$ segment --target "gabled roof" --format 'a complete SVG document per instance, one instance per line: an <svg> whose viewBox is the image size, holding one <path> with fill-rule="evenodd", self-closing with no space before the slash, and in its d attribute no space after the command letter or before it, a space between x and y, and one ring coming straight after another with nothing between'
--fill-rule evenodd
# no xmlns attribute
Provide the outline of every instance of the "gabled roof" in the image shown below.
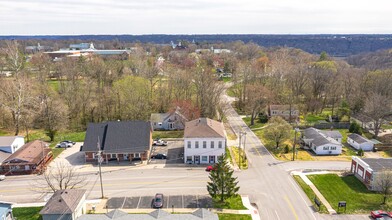
<svg viewBox="0 0 392 220"><path fill-rule="evenodd" d="M306 139L311 139L313 144L317 146L325 145L326 144L330 144L341 145L340 143L330 137L326 136L326 134L319 130L312 127L310 128L304 129L302 132Z"/></svg>
<svg viewBox="0 0 392 220"><path fill-rule="evenodd" d="M0 150L0 164L11 155L11 153L5 152L4 152Z"/></svg>
<svg viewBox="0 0 392 220"><path fill-rule="evenodd" d="M24 145L18 150L12 154L6 159L3 161L3 165L5 163L30 163L37 164L42 160L44 156L48 155L48 153L52 151L51 150L48 143L39 140L35 140Z"/></svg>
<svg viewBox="0 0 392 220"><path fill-rule="evenodd" d="M171 214L167 212L160 209L154 211L150 213L149 214L149 215L156 219L164 218L165 217L170 215Z"/></svg>
<svg viewBox="0 0 392 220"><path fill-rule="evenodd" d="M64 190L59 190L55 192L40 212L41 215L46 214L70 214L74 212L85 194L86 190L82 189L66 189Z"/></svg>
<svg viewBox="0 0 392 220"><path fill-rule="evenodd" d="M362 136L355 133L348 135L348 139L349 138L358 143L359 144L364 143L371 142L371 141Z"/></svg>
<svg viewBox="0 0 392 220"><path fill-rule="evenodd" d="M128 152L142 152L149 149L151 144L151 125L149 122L139 121L109 121L111 122L97 123L90 123L88 126L83 146L82 151L87 152L94 152L98 151L98 139L100 144L101 149L106 153L120 153L125 151Z"/></svg>
<svg viewBox="0 0 392 220"><path fill-rule="evenodd" d="M198 209L191 214L195 216L196 216L202 219L213 219L215 216L215 214L206 209L202 208L201 208L199 209Z"/></svg>
<svg viewBox="0 0 392 220"><path fill-rule="evenodd" d="M209 137L214 138L218 137L219 138L225 138L225 134L224 129L222 123L208 118L201 118L188 122L186 122L184 133L184 138L207 138Z"/></svg>
<svg viewBox="0 0 392 220"><path fill-rule="evenodd" d="M324 134L328 137L335 138L333 139L337 138L341 138L343 137L341 133L339 131L335 130L320 130L320 132Z"/></svg>
<svg viewBox="0 0 392 220"><path fill-rule="evenodd" d="M14 142L16 138L24 138L21 136L0 136L0 146L11 146L13 142Z"/></svg>
<svg viewBox="0 0 392 220"><path fill-rule="evenodd" d="M152 113L150 119L151 122L161 122L165 121L165 117L166 118L172 114L169 113Z"/></svg>
<svg viewBox="0 0 392 220"><path fill-rule="evenodd" d="M118 209L116 209L111 211L107 213L106 212L106 216L110 219L117 219L123 216L126 216L127 214L127 213L122 211Z"/></svg>

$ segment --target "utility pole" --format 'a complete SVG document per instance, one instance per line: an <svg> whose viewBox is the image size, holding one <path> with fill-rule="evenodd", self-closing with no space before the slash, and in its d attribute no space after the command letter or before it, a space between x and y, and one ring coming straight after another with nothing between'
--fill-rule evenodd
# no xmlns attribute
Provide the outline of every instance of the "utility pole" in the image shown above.
<svg viewBox="0 0 392 220"><path fill-rule="evenodd" d="M243 151L243 161L245 161L245 157L246 155L245 151L246 141L246 134L248 133L244 132L243 131L244 136Z"/></svg>
<svg viewBox="0 0 392 220"><path fill-rule="evenodd" d="M296 160L295 159L295 155L296 147L295 149L296 141L297 131L299 130L297 126L295 129L295 134L293 146L293 156L292 161Z"/></svg>
<svg viewBox="0 0 392 220"><path fill-rule="evenodd" d="M238 165L241 170L241 150L240 152L241 148L241 141L242 131L240 131L239 134L239 144L238 151L239 157L238 155L239 159L239 164Z"/></svg>
<svg viewBox="0 0 392 220"><path fill-rule="evenodd" d="M97 145L98 151L97 155L98 155L99 173L100 180L101 190L101 197L103 200L104 196L103 187L102 179L101 164L103 160L102 156L102 152L99 140L99 136L98 138L98 142Z"/></svg>

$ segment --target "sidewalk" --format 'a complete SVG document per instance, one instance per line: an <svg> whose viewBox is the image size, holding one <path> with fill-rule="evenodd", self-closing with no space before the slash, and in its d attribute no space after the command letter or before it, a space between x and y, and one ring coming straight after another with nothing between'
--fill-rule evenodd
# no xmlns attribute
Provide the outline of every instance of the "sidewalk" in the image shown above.
<svg viewBox="0 0 392 220"><path fill-rule="evenodd" d="M327 209L330 215L331 214L337 214L336 210L334 210L327 200L325 198L316 187L308 178L307 175L308 175L327 174L332 172L323 171L317 172L310 172L306 173L294 171L294 172L290 173L293 175L297 175L300 176L303 181L311 188L317 197Z"/></svg>

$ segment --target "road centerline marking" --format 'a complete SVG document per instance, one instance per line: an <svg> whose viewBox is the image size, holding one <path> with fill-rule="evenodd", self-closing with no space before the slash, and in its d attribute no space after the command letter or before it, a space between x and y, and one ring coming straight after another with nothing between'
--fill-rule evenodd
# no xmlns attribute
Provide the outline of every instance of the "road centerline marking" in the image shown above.
<svg viewBox="0 0 392 220"><path fill-rule="evenodd" d="M299 220L297 213L296 213L294 208L287 196L284 197L292 212L296 220Z"/></svg>

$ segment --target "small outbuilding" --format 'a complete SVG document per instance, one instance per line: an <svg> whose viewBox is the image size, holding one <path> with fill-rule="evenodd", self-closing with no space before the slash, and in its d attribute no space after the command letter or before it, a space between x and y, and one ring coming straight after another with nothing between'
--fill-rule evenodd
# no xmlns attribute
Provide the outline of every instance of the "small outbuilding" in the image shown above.
<svg viewBox="0 0 392 220"><path fill-rule="evenodd" d="M373 150L374 144L375 143L362 136L354 133L349 135L348 135L347 139L347 143L353 147L358 150L361 149L365 151L369 151Z"/></svg>

